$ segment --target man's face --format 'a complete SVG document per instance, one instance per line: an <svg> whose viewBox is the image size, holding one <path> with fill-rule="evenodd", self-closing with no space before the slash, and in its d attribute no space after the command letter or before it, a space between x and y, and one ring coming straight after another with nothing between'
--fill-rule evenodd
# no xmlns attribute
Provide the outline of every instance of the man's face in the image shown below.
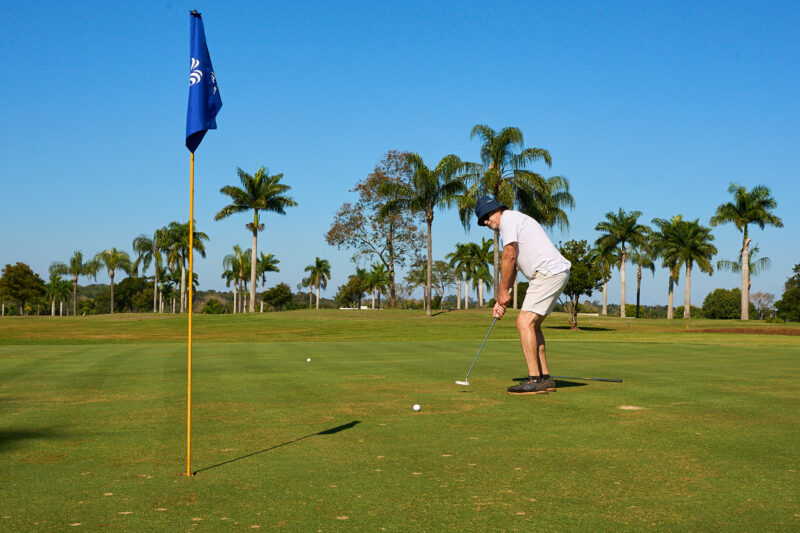
<svg viewBox="0 0 800 533"><path fill-rule="evenodd" d="M493 230L497 230L499 227L500 221L502 214L502 210L497 210L490 215L486 220L486 226Z"/></svg>

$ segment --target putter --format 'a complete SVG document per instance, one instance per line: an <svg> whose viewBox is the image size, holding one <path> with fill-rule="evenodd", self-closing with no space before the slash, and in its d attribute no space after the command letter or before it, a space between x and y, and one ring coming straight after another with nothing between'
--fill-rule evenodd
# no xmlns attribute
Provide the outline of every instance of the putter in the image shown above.
<svg viewBox="0 0 800 533"><path fill-rule="evenodd" d="M623 381L622 379L600 378L590 378L578 377L556 376L552 376L553 378L558 379L581 380L586 380L606 382L613 382L622 383Z"/></svg>
<svg viewBox="0 0 800 533"><path fill-rule="evenodd" d="M456 384L464 386L469 386L468 378L477 360L494 325L497 319L495 316L486 335L467 373L466 377L464 381L455 381Z"/></svg>

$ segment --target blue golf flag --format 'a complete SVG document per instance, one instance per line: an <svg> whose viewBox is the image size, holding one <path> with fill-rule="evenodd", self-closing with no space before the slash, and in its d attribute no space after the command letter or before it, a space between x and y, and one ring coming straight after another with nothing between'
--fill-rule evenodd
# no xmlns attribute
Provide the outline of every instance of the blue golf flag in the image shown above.
<svg viewBox="0 0 800 533"><path fill-rule="evenodd" d="M193 154L201 142L207 130L217 128L215 118L222 105L221 99L207 46L203 23L200 13L193 11L190 15L190 86L188 104L186 131L186 146Z"/></svg>

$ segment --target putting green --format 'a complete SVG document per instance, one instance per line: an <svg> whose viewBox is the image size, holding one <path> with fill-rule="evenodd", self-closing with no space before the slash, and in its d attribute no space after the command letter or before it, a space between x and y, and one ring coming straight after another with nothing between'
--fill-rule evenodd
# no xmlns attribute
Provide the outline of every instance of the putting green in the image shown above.
<svg viewBox="0 0 800 533"><path fill-rule="evenodd" d="M346 321L333 311L315 316L309 312L201 319L194 354L193 415L193 478L178 476L185 468L185 346L169 339L180 334L180 319L149 317L92 318L63 329L64 344L54 341L51 318L0 322L0 454L0 530L126 529L131 531L248 529L321 530L508 530L538 528L568 530L673 529L793 530L800 526L797 507L800 430L795 418L800 407L800 336L683 332L680 324L593 319L594 331L547 330L551 369L557 374L623 378L625 383L559 382L558 393L514 398L504 389L525 372L511 320L498 323L471 375L469 388L452 384L465 373L489 325L484 313L452 313L433 318L397 312ZM277 326L304 332L301 342L263 342ZM125 338L109 340L116 323ZM318 332L332 331L330 343Z"/></svg>

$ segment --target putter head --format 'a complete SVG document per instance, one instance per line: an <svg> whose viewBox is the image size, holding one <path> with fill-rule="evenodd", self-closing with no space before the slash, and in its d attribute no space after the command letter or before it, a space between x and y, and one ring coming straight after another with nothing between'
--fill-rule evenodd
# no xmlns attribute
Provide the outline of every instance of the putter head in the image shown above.
<svg viewBox="0 0 800 533"><path fill-rule="evenodd" d="M465 386L469 386L469 382L467 381L455 381L455 384Z"/></svg>

